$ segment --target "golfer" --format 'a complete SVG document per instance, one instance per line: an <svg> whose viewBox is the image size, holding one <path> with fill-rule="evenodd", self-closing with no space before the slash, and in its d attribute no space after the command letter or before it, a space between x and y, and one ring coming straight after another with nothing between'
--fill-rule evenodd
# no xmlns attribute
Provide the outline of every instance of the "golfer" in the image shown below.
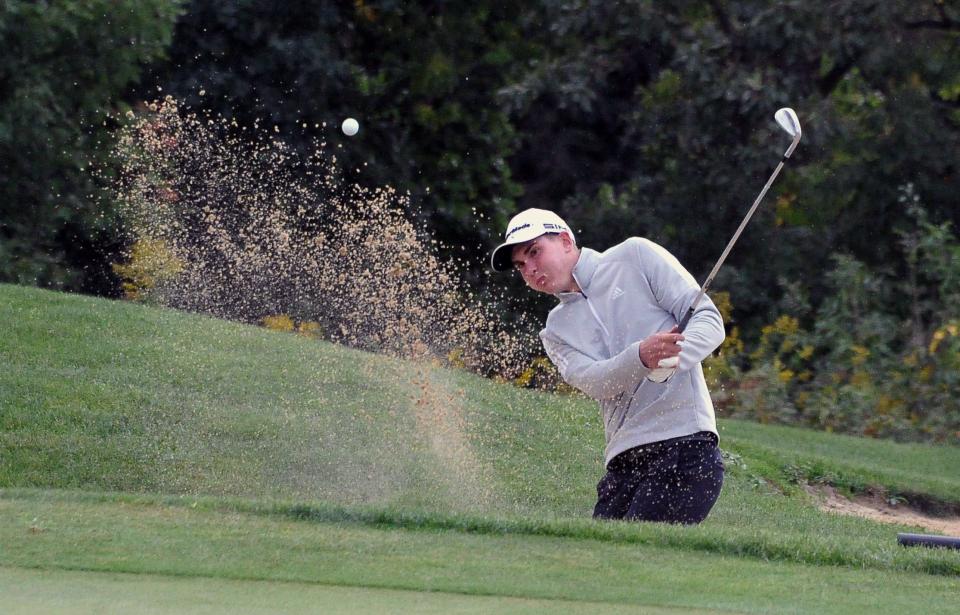
<svg viewBox="0 0 960 615"><path fill-rule="evenodd" d="M723 342L725 335L721 315L710 299L704 296L682 335L677 326L700 290L695 280L666 249L646 239L633 237L601 253L585 247L579 249L568 225L555 212L528 208L509 222L504 242L493 251L491 261L494 271L517 270L531 289L556 296L560 302L550 312L540 336L547 353L565 381L600 403L606 438L605 473L597 487L598 498L593 516L600 519L622 519L694 524L704 520L719 496L724 474L713 408L700 363Z"/></svg>

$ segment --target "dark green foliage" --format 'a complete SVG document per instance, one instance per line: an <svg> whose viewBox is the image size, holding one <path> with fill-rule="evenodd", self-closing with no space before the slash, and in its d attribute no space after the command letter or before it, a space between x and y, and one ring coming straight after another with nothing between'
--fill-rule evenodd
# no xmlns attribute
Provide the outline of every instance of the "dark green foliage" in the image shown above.
<svg viewBox="0 0 960 615"><path fill-rule="evenodd" d="M760 324L778 312L782 281L800 281L815 304L824 299L826 288L817 275L829 267L831 252L843 250L872 266L898 257L895 227L907 218L897 199L902 186L911 181L934 219L956 219L957 165L960 150L958 13L939 2L852 0L827 3L794 1L716 0L675 2L544 2L544 20L552 25L540 38L548 50L525 78L507 92L507 101L523 128L523 145L515 158L516 177L526 189L520 205L555 205L581 229L587 246L604 247L630 234L642 234L665 244L702 280L788 143L771 118L778 106L794 106L804 125L804 140L714 287L730 291L737 317L755 340Z"/></svg>
<svg viewBox="0 0 960 615"><path fill-rule="evenodd" d="M738 357L750 368L724 384L732 399L727 409L736 416L750 417L766 422L796 422L847 433L912 440L930 440L960 443L960 321L957 306L957 281L960 277L960 243L950 223L932 224L909 188L903 195L903 205L913 219L909 226L896 230L901 258L885 268L872 270L851 255L834 255L832 268L824 275L829 295L809 317L805 328L796 317L784 316L762 330L761 341L749 357ZM900 264L909 271L905 277L895 272Z"/></svg>
<svg viewBox="0 0 960 615"><path fill-rule="evenodd" d="M0 4L0 160L0 280L77 289L100 290L107 284L104 255L95 253L115 241L105 230L102 207L87 169L105 157L108 130L104 125L106 113L123 105L116 96L137 78L142 65L161 56L169 40L179 3L168 0L77 0L50 2L8 0Z"/></svg>
<svg viewBox="0 0 960 615"><path fill-rule="evenodd" d="M84 505L123 501L122 516L151 503L290 520L498 536L583 539L786 562L958 575L958 555L900 549L891 526L821 513L793 482L822 482L853 491L876 489L953 514L960 499L960 448L869 440L796 428L723 420L718 424L728 472L721 498L702 527L591 521L589 517L602 464L602 428L592 400L529 391L479 378L463 371L404 362L294 336L169 310L0 284L0 313L14 334L0 338L0 513L8 514L13 499L32 500L29 517L51 526L54 541L81 553L41 502L65 500L71 504L64 514L75 516ZM442 390L456 391L468 456L443 454L449 432L414 420L419 404L409 394L409 377L426 372L438 399ZM10 558L38 552L9 543L11 536L36 539L14 523L0 523L0 553ZM444 481L472 457L476 471L456 482ZM279 532L243 534L268 537L272 544ZM474 478L491 489L470 490ZM563 544L566 559L572 543Z"/></svg>

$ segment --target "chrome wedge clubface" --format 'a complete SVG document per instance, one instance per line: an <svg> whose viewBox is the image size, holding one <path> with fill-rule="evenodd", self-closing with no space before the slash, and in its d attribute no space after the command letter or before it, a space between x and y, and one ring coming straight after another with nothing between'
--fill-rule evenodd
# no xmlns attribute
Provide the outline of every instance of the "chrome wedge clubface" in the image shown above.
<svg viewBox="0 0 960 615"><path fill-rule="evenodd" d="M780 126L794 139L783 158L789 158L801 139L802 131L799 120L793 109L786 107L778 110L775 114L775 119Z"/></svg>

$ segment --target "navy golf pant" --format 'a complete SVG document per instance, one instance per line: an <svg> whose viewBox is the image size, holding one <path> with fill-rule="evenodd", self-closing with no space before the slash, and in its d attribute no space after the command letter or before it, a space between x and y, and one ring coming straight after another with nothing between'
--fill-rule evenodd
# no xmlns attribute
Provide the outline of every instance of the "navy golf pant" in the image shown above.
<svg viewBox="0 0 960 615"><path fill-rule="evenodd" d="M618 455L608 464L606 473L597 486L598 499L593 516L598 519L617 519L695 524L704 520L719 496L723 482L724 468L719 449L713 439L682 439L678 441L655 443L632 449Z"/></svg>

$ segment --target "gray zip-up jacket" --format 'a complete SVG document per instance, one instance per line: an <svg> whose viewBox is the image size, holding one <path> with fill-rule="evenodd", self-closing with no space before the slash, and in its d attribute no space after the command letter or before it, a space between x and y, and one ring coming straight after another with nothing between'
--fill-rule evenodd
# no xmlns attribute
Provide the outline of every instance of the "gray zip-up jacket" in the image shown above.
<svg viewBox="0 0 960 615"><path fill-rule="evenodd" d="M664 384L645 379L650 370L639 360L639 343L654 333L668 331L679 322L700 290L695 280L667 250L651 241L634 237L601 253L584 247L572 274L582 292L559 293L560 303L548 315L546 326L539 334L546 351L566 382L600 402L606 437L605 464L618 454L636 446L705 431L717 433L714 411L700 363L722 343L725 337L721 315L709 297L704 296L686 328L677 372Z"/></svg>

